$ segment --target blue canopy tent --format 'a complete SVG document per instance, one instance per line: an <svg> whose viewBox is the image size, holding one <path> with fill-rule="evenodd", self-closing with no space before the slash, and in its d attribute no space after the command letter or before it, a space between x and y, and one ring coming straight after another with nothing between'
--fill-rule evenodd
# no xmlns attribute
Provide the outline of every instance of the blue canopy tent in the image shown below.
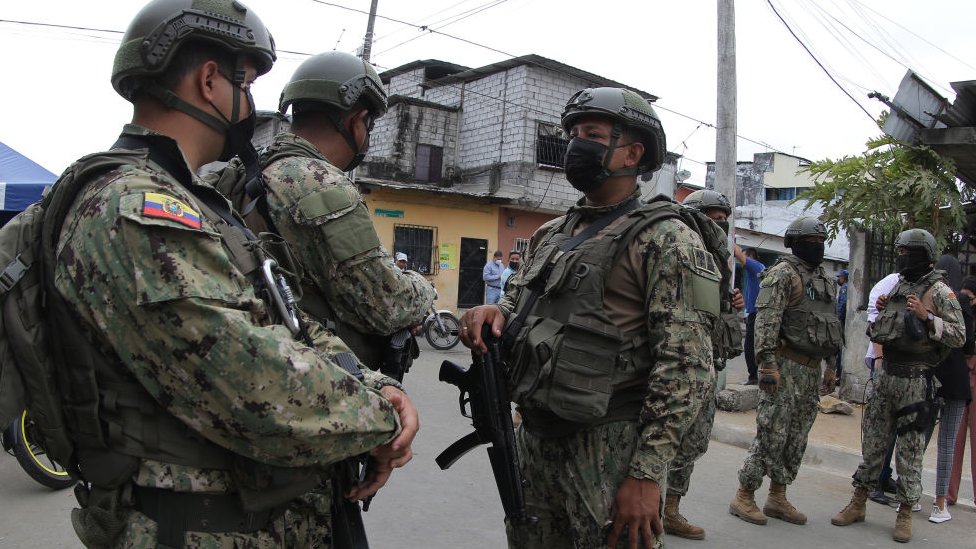
<svg viewBox="0 0 976 549"><path fill-rule="evenodd" d="M27 206L41 198L43 191L55 182L58 176L8 146L0 142L0 225L5 223L19 212L24 210Z"/></svg>

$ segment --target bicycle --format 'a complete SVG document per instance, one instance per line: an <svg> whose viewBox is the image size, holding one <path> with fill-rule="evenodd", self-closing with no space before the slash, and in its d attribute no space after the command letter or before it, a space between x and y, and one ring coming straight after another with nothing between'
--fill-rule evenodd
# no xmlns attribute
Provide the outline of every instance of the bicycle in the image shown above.
<svg viewBox="0 0 976 549"><path fill-rule="evenodd" d="M30 418L25 410L19 418L14 419L0 435L0 443L5 451L16 458L20 465L33 480L51 489L59 490L73 486L77 481L59 464L48 456L37 426Z"/></svg>

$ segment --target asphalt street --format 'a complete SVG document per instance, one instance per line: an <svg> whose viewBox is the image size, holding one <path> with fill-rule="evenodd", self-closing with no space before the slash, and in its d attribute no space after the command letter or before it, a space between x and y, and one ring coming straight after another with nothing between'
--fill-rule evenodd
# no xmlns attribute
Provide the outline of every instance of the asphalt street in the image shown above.
<svg viewBox="0 0 976 549"><path fill-rule="evenodd" d="M406 388L421 412L421 429L415 442L413 461L397 473L373 501L371 509L364 517L372 549L415 548L420 549L475 548L498 549L506 547L501 507L484 449L477 448L446 471L439 470L433 458L453 441L471 431L470 422L459 415L457 389L437 381L437 369L444 358L467 364L469 354L460 347L448 352L434 352L422 342L423 354L406 378ZM896 511L869 501L867 522L843 528L832 526L828 519L849 501L851 472L804 465L788 496L810 519L804 527L770 519L768 526L752 526L728 514L728 504L737 487L735 474L745 455L744 449L712 441L709 451L696 468L689 495L683 499L681 508L686 517L707 529L706 541L666 538L668 548L750 548L831 549L902 546L891 540ZM41 548L80 547L70 525L70 509L76 504L70 491L52 492L35 483L21 471L15 459L0 455L0 548ZM915 514L913 546L956 548L976 548L976 512L971 505L950 507L954 519L938 526L927 521L932 498L923 495L923 512ZM765 488L756 495L761 506L765 497Z"/></svg>

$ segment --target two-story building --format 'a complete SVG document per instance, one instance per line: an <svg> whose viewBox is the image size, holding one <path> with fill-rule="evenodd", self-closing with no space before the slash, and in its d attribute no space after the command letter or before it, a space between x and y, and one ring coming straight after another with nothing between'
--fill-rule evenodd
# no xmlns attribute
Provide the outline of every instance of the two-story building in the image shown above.
<svg viewBox="0 0 976 549"><path fill-rule="evenodd" d="M473 69L438 60L415 61L380 74L389 94L389 111L376 122L367 157L356 171L355 180L363 194L382 242L389 251L408 253L410 268L429 276L439 290L438 306L459 309L483 303L482 268L494 250L524 249L534 231L545 222L563 213L581 197L567 182L562 170L564 152L568 141L558 125L565 102L581 88L602 86L633 87L533 54ZM658 189L672 193L676 157L669 154L669 163L644 184L644 194L652 194ZM287 127L287 118L264 112L254 142L260 147L276 132ZM634 90L653 102L656 97L644 91Z"/></svg>

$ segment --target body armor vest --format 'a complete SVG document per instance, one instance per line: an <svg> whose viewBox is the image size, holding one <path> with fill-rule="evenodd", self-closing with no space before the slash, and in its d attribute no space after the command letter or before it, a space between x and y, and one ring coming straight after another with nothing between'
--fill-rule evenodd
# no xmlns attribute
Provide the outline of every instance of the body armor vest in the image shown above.
<svg viewBox="0 0 976 549"><path fill-rule="evenodd" d="M509 355L509 387L512 400L520 405L527 428L536 435L546 437L563 436L584 428L612 421L637 419L647 387L647 380L653 365L644 332L622 334L604 311L604 290L608 274L633 238L648 226L663 219L681 217L679 207L670 202L659 202L631 213L615 226L582 242L572 250L561 252L558 245L571 238L580 214L569 214L562 224L550 230L519 277L510 278L509 284L518 287L517 311L526 305L529 290L539 293L539 297L516 338ZM713 260L714 278L700 282L717 289L719 276Z"/></svg>
<svg viewBox="0 0 976 549"><path fill-rule="evenodd" d="M927 311L935 311L933 296L936 283L942 280L941 274L933 270L914 283L909 282L902 277L892 291L888 294L889 298L884 310L880 312L876 320L869 326L869 335L872 341L883 345L886 361L894 364L915 367L934 367L948 356L950 349L940 342L929 339L928 328L925 321L919 321L915 315L906 311L907 299L908 295L917 295Z"/></svg>
<svg viewBox="0 0 976 549"><path fill-rule="evenodd" d="M91 336L53 285L54 257L47 265L49 274L46 281L51 326L56 326L61 339L56 362L67 430L74 449L71 460L84 480L99 488L112 489L125 485L138 469L141 458L205 469L229 470L236 481L242 504L246 511L264 510L284 503L306 492L318 483L319 475L310 469L274 467L256 462L233 453L207 440L170 414L148 393L124 365L120 364L113 351L97 343L97 334ZM224 201L214 189L198 186L191 188L184 186L196 197L203 216L215 224L231 262L254 283L256 294L260 296L262 286L257 273L268 254L265 246L208 206L207 192ZM132 151L112 151L86 158L88 162L111 164L113 155L119 157L114 166L135 165L152 172L160 172L148 149ZM223 214L233 215L228 208ZM111 180L107 178L101 184L108 184ZM82 166L75 173L85 172Z"/></svg>
<svg viewBox="0 0 976 549"><path fill-rule="evenodd" d="M836 302L835 282L826 277L822 268L818 266L812 271L798 258L792 255L785 255L778 260L777 264L782 262L799 275L803 293L803 297L799 304L787 306L783 315L780 333L787 346L799 353L816 358L825 358L835 355L843 344L843 331L836 313Z"/></svg>

